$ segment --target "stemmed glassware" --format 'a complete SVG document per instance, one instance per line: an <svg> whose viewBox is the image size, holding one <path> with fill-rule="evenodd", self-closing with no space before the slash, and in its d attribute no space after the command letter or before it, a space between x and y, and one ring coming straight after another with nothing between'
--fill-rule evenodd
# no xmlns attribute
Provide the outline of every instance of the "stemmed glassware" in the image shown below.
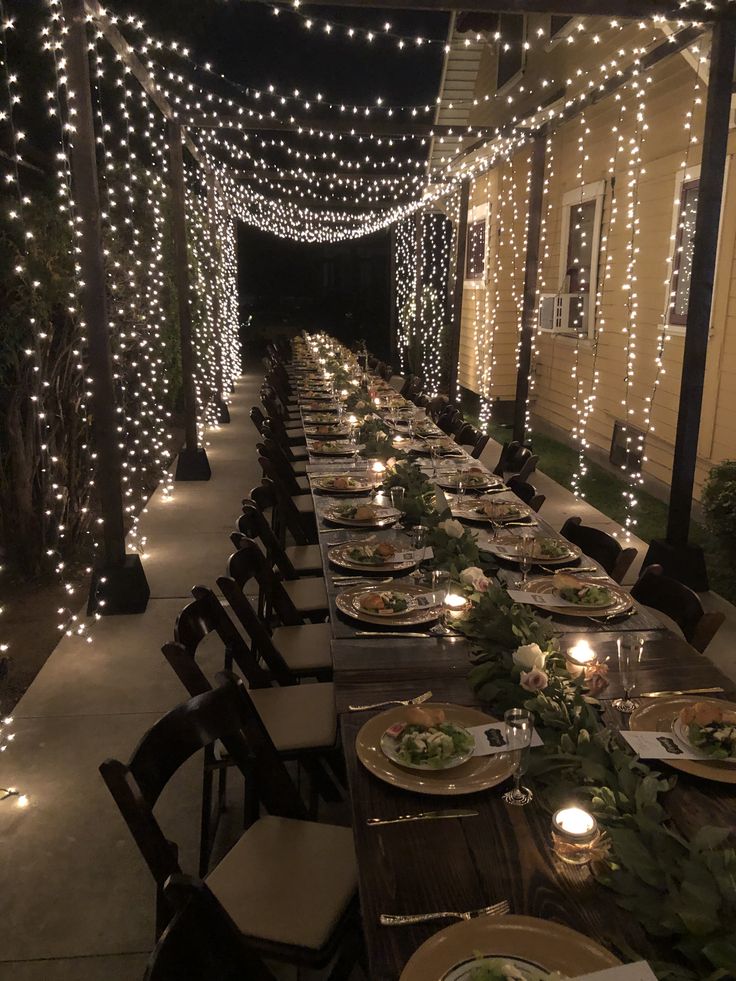
<svg viewBox="0 0 736 981"><path fill-rule="evenodd" d="M419 553L415 570L410 574L417 584L423 577L423 573L420 568L424 560L424 556L427 542L428 531L428 527L421 524L414 526L411 533L413 549Z"/></svg>
<svg viewBox="0 0 736 981"><path fill-rule="evenodd" d="M518 544L518 549L519 563L522 576L521 583L524 584L527 582L528 574L531 568L534 550L535 538L533 535L523 534L519 537Z"/></svg>
<svg viewBox="0 0 736 981"><path fill-rule="evenodd" d="M406 489L402 486L395 486L390 489L390 499L393 508L401 514L404 513L403 507L405 498Z"/></svg>
<svg viewBox="0 0 736 981"><path fill-rule="evenodd" d="M432 589L435 594L435 599L439 594L439 602L441 602L446 594L450 579L450 571L439 568L434 568L431 573L431 581Z"/></svg>
<svg viewBox="0 0 736 981"><path fill-rule="evenodd" d="M504 715L504 720L506 727L506 738L515 768L513 773L514 783L513 788L503 794L503 800L508 804L518 806L524 806L533 799L533 792L529 788L521 786L521 778L528 768L528 760L533 730L533 721L531 712L522 708L513 708L506 711Z"/></svg>
<svg viewBox="0 0 736 981"><path fill-rule="evenodd" d="M631 714L638 706L638 702L630 697L630 693L636 687L638 669L643 651L643 638L635 634L631 634L617 638L618 668L622 687L624 692L623 697L615 699L611 703L614 708L625 714Z"/></svg>
<svg viewBox="0 0 736 981"><path fill-rule="evenodd" d="M438 461L441 456L441 445L433 441L430 445L430 455L433 467L434 478L437 478L438 474Z"/></svg>

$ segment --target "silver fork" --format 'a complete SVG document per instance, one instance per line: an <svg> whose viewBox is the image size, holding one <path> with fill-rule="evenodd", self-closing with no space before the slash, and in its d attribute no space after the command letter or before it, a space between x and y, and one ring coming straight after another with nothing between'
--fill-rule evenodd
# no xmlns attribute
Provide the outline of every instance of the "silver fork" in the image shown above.
<svg viewBox="0 0 736 981"><path fill-rule="evenodd" d="M409 700L389 700L376 703L361 705L349 705L348 708L351 711L362 711L386 706L395 705L407 706L419 705L429 700L432 696L432 692L428 691Z"/></svg>
<svg viewBox="0 0 736 981"><path fill-rule="evenodd" d="M509 913L510 909L508 900L504 900L490 906L474 910L462 912L448 911L422 914L406 915L400 915L380 914L379 918L381 925L387 926L415 924L440 919L449 919L470 920L477 917L503 915Z"/></svg>
<svg viewBox="0 0 736 981"><path fill-rule="evenodd" d="M541 565L538 567L546 572L553 574L557 572L569 572L573 573L580 572L595 572L599 571L598 567L593 565L583 566L574 566L558 568Z"/></svg>

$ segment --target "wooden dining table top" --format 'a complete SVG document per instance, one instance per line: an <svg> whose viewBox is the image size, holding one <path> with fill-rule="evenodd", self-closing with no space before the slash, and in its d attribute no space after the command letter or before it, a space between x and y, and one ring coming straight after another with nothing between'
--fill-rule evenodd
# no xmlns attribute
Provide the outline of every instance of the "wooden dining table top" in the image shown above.
<svg viewBox="0 0 736 981"><path fill-rule="evenodd" d="M416 948L452 920L405 926L381 926L379 915L474 910L506 898L512 912L559 921L615 950L630 948L647 957L647 941L635 919L618 906L611 891L596 883L588 867L573 867L558 860L551 849L550 815L537 800L522 808L505 805L499 787L463 796L445 797L415 794L380 781L359 763L355 740L364 723L382 709L356 710L357 706L413 697L431 690L432 700L482 708L467 679L474 659L472 645L463 637L358 637L357 632L371 627L346 619L337 610L333 599L342 587L332 577L350 574L329 564L328 548L338 542L365 537L365 530L336 528L322 519L324 505L336 499L313 493L330 609L336 700L350 792L362 914L372 981L396 981ZM644 610L623 621L607 624L562 621L562 651L584 638L607 665L609 686L602 699L605 720L613 727L626 728L627 718L609 705L622 691L617 665L617 641L635 629L643 644L636 694L639 698L673 692L713 689L716 697L728 697L736 687L711 661L665 627L651 611ZM733 824L736 787L679 774L677 787L667 795L667 809L681 831L691 833L704 824ZM367 824L368 818L385 818L447 808L472 808L478 816L373 826ZM559 534L536 515L542 534ZM369 532L379 538L396 536L396 531ZM322 461L315 457L309 462L319 467Z"/></svg>

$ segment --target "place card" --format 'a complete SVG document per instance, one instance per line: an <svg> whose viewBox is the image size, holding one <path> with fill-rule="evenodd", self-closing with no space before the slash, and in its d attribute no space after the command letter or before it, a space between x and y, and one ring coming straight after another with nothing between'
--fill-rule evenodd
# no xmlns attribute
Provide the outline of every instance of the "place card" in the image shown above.
<svg viewBox="0 0 736 981"><path fill-rule="evenodd" d="M396 562L413 562L417 563L434 558L433 548L429 546L423 549L409 550L397 553L391 561Z"/></svg>
<svg viewBox="0 0 736 981"><path fill-rule="evenodd" d="M640 758L649 759L667 759L696 760L708 757L686 746L675 738L674 734L665 732L621 730L621 735Z"/></svg>
<svg viewBox="0 0 736 981"><path fill-rule="evenodd" d="M656 977L646 961L641 961L635 963L618 966L576 977L571 981L657 981Z"/></svg>
<svg viewBox="0 0 736 981"><path fill-rule="evenodd" d="M441 488L435 483L435 503L436 509L440 514L446 510L449 510L449 505L446 496Z"/></svg>
<svg viewBox="0 0 736 981"><path fill-rule="evenodd" d="M475 742L474 756L487 756L509 751L509 747L506 736L506 724L502 722L488 722L490 723L477 726L467 727L467 731L473 735ZM542 746L543 742L535 729L532 734L530 748Z"/></svg>
<svg viewBox="0 0 736 981"><path fill-rule="evenodd" d="M438 592L431 591L425 593L419 594L413 597L414 600L417 606L421 608L435 607L441 605L444 597Z"/></svg>

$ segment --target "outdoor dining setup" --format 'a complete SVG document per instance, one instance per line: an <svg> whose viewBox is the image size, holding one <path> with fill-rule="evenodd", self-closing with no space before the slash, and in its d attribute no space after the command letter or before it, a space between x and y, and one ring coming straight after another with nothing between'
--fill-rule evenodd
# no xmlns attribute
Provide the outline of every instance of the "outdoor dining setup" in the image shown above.
<svg viewBox="0 0 736 981"><path fill-rule="evenodd" d="M685 588L650 566L630 590L620 583L636 552L599 532L590 536L573 516L559 532L515 492L508 446L493 473L436 424L442 409L405 398L364 350L356 354L324 334L302 334L290 344L270 345L260 407L252 408L264 481L244 499L226 575L217 579L218 592L198 584L162 651L192 698L155 725L127 764L108 759L101 772L158 884L159 941L147 976L165 979L184 948L188 965L207 963L210 977L267 977L275 960L323 968L331 979L365 976L374 981L523 981L733 978L735 949L731 939L736 856L729 845L736 788L736 706L731 683L701 652L718 626ZM184 759L205 748L200 869L181 869L151 810L161 789ZM245 789L244 830L223 858L212 859L232 771L242 772ZM349 802L352 829L326 820L341 800Z"/></svg>

